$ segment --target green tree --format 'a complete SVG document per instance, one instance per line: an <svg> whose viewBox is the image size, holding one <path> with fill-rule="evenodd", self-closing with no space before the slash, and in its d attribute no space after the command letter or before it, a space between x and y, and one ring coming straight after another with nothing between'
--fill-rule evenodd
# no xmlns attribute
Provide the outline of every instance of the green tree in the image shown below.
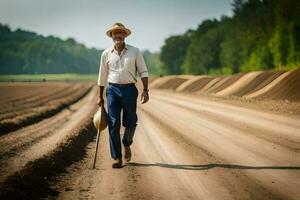
<svg viewBox="0 0 300 200"><path fill-rule="evenodd" d="M215 29L220 23L216 20L206 20L200 25L196 31L191 34L190 44L187 49L187 52L185 57L183 66L184 70L184 73L191 74L197 74L208 73L209 68L219 68L220 66L219 53L220 49L220 45L222 38L222 31L219 29Z"/></svg>
<svg viewBox="0 0 300 200"><path fill-rule="evenodd" d="M165 43L161 49L160 58L160 59L162 63L163 70L170 74L181 74L182 72L182 66L184 59L186 51L186 49L189 44L190 40L189 35L189 31L187 34L180 36L172 36L166 39Z"/></svg>
<svg viewBox="0 0 300 200"><path fill-rule="evenodd" d="M8 25L4 25L0 24L0 74L39 73L98 73L101 51L94 48L89 49L75 40L71 38L64 40L51 36L45 37L38 35L35 33L18 29L15 31L11 31Z"/></svg>

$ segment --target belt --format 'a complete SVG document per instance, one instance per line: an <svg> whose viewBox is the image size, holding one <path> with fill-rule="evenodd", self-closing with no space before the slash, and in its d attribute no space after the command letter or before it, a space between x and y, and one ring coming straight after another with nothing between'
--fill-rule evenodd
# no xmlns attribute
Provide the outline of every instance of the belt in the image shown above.
<svg viewBox="0 0 300 200"><path fill-rule="evenodd" d="M114 83L110 83L109 81L109 85L111 85L121 87L126 87L135 85L135 83L122 84Z"/></svg>

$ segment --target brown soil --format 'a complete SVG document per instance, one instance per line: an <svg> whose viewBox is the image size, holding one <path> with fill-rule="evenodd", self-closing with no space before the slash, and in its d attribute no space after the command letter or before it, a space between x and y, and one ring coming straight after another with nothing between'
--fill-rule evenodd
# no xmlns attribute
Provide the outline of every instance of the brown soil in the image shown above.
<svg viewBox="0 0 300 200"><path fill-rule="evenodd" d="M295 70L283 73L267 85L259 90L256 91L246 96L247 98L268 99L284 99L292 101L300 101L300 69L296 70Z"/></svg>
<svg viewBox="0 0 300 200"><path fill-rule="evenodd" d="M225 76L213 77L204 75L196 76L184 79L183 75L179 76L170 76L155 80L152 85L152 89L174 90L177 92L184 92L200 94L213 95L219 97L241 97L249 99L279 100L286 100L295 102L300 100L300 68L295 70L286 72L282 71L257 71L246 73L239 73L229 76Z"/></svg>
<svg viewBox="0 0 300 200"><path fill-rule="evenodd" d="M8 102L1 108L0 115L0 135L16 130L23 127L37 122L54 115L61 110L78 101L89 92L91 88L91 84L78 83L71 85L68 84L62 85L61 84L62 88L58 87L56 89L52 88L48 88L48 84L40 85L44 90L38 94L34 95L33 94L25 99L21 99L18 92L15 93L15 98ZM22 90L22 85L21 87L15 86L15 91ZM10 87L2 87L3 91ZM4 92L2 96L7 96ZM33 89L30 91L34 91ZM14 95L10 95L11 97Z"/></svg>
<svg viewBox="0 0 300 200"><path fill-rule="evenodd" d="M95 135L95 130L92 123L92 118L96 110L96 89L95 87L77 102L62 110L54 116L5 135L0 136L0 162L1 166L0 173L0 199L34 199L45 196L57 194L48 186L56 174L65 172L65 168L75 162L82 159L84 155L86 145L94 139Z"/></svg>
<svg viewBox="0 0 300 200"><path fill-rule="evenodd" d="M214 97L199 98L196 94L192 96L170 92L153 90L151 94L151 102L139 106L139 123L132 148L133 152L132 162L125 163L122 169L116 170L111 168L112 160L110 156L108 134L107 130L101 135L98 161L96 170L91 169L95 143L88 144L87 153L83 160L67 168L67 172L58 177L59 181L52 184L51 188L59 193L57 199L297 199L300 195L298 190L300 174L299 145L300 116L286 116L244 108L239 105L230 104L222 102L220 97L218 102L214 101Z"/></svg>
<svg viewBox="0 0 300 200"><path fill-rule="evenodd" d="M234 94L236 96L243 96L249 93L252 93L266 86L267 85L282 74L285 72L283 71L266 71L258 75L258 77L257 77L249 83L246 87Z"/></svg>
<svg viewBox="0 0 300 200"><path fill-rule="evenodd" d="M256 71L254 72L250 72L246 74L240 78L236 81L231 83L230 85L216 93L215 95L218 96L229 96L233 95L238 96L239 93L243 93L244 92L249 91L249 87L255 88L258 83L259 76L263 75L264 72L260 71Z"/></svg>
<svg viewBox="0 0 300 200"><path fill-rule="evenodd" d="M157 78L148 86L152 89L163 89L174 90L180 85L186 81L194 77L195 76L185 75L180 75L178 76L169 76L158 78Z"/></svg>
<svg viewBox="0 0 300 200"><path fill-rule="evenodd" d="M204 76L198 76L191 79L187 81L183 84L180 85L176 90L176 91L183 92L192 92L200 90L203 87L211 80L214 78L212 77L211 77L203 75Z"/></svg>
<svg viewBox="0 0 300 200"><path fill-rule="evenodd" d="M97 108L96 103L97 88L95 87L77 102L49 118L5 135L0 136L0 199L36 199L40 198L53 199L196 199L299 199L300 159L300 109L299 102L249 99L238 97L219 97L154 89L150 90L150 101L145 104L138 103L138 125L134 138L132 149L133 157L129 163L124 162L124 167L120 169L112 169L111 165L113 161L110 157L108 129L104 130L101 135L96 169L92 169L93 159L95 148L95 130L91 123L91 119ZM279 104L283 109L275 110ZM124 129L120 130L122 136Z"/></svg>
<svg viewBox="0 0 300 200"><path fill-rule="evenodd" d="M239 74L235 74L231 76L226 76L221 79L221 80L208 90L206 91L209 93L216 93L220 91L229 86L239 79L245 74L243 73L237 73Z"/></svg>
<svg viewBox="0 0 300 200"><path fill-rule="evenodd" d="M51 82L39 83L41 82L31 83L18 83L20 82L11 83L1 82L0 85L1 96L1 100L0 104L2 109L5 104L6 106L6 103L10 103L14 102L18 100L23 100L29 98L30 98L36 95L40 95L50 91L55 92L56 92L60 89L65 89L69 87L70 87L70 85L66 83Z"/></svg>

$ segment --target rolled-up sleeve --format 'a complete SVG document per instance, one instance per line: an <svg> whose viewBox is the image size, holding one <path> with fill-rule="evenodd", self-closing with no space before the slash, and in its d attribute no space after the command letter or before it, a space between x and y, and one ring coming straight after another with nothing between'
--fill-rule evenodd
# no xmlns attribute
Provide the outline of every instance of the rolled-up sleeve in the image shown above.
<svg viewBox="0 0 300 200"><path fill-rule="evenodd" d="M136 65L138 73L141 78L146 77L148 77L148 70L146 65L142 54L140 50L138 48L136 58Z"/></svg>
<svg viewBox="0 0 300 200"><path fill-rule="evenodd" d="M105 86L107 85L108 73L108 67L107 65L105 52L102 52L100 60L100 63L99 72L97 85L100 86Z"/></svg>

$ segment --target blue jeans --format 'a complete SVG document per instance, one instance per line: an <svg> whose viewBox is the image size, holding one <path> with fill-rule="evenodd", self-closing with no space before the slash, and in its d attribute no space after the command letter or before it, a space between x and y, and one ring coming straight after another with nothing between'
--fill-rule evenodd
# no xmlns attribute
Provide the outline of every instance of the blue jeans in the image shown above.
<svg viewBox="0 0 300 200"><path fill-rule="evenodd" d="M137 103L138 91L135 85L133 84L126 86L118 86L109 84L106 91L107 102L108 112L108 124L110 139L110 150L112 159L122 158L121 142L120 137L121 115L121 110L123 110L122 120L122 124L125 128L124 135L122 139L124 146L130 146L133 141L133 137L137 123L137 116L136 111Z"/></svg>

